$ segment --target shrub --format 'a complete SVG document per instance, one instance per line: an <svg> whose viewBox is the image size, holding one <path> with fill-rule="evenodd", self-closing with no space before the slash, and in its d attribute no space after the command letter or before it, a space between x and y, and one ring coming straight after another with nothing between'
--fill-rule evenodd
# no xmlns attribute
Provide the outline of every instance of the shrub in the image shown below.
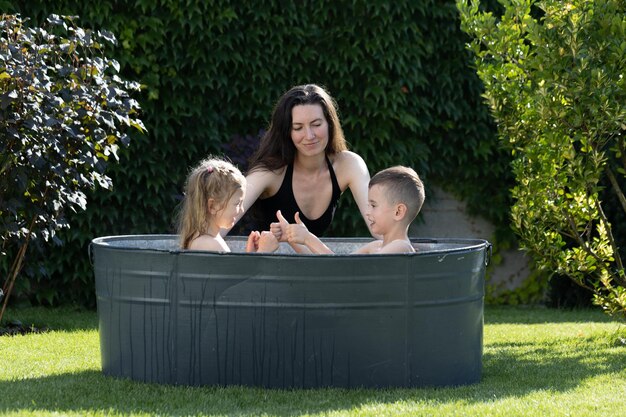
<svg viewBox="0 0 626 417"><path fill-rule="evenodd" d="M143 131L143 124L137 117L138 103L126 92L139 90L138 84L123 81L116 75L120 64L104 55L104 44L116 42L111 32L84 30L71 17L51 15L43 27L28 28L18 15L3 15L0 24L0 130L3 137L0 147L0 235L3 257L10 253L15 255L2 289L5 297L0 315L1 319L30 242L33 238L54 241L57 230L70 227L65 215L66 210L85 210L87 203L85 190L97 186L109 189L113 181L104 173L108 162L117 159L118 148L128 145L129 137L123 132L129 125Z"/></svg>
<svg viewBox="0 0 626 417"><path fill-rule="evenodd" d="M622 211L626 211L626 201L620 185L626 174L626 149L624 134L626 123L626 2L622 0L516 1L502 3L506 8L500 20L486 12L480 12L478 1L458 0L463 29L473 37L470 46L475 55L478 73L486 87L486 96L497 122L500 136L510 146L514 156L513 168L517 185L512 189L515 202L511 212L514 226L525 248L532 253L540 266L549 272L568 276L578 284L594 292L594 301L610 314L626 317L626 279L622 259L605 203L602 198L605 188L610 187L620 201Z"/></svg>

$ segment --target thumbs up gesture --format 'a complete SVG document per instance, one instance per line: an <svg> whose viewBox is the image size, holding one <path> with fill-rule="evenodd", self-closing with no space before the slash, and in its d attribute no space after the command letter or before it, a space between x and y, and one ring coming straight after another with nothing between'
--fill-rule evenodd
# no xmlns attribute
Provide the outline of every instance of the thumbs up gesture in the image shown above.
<svg viewBox="0 0 626 417"><path fill-rule="evenodd" d="M296 212L294 217L295 217L296 224L288 224L286 227L286 231L287 239L290 243L305 244L305 242L310 233L305 225L300 218L299 213L300 212Z"/></svg>
<svg viewBox="0 0 626 417"><path fill-rule="evenodd" d="M279 242L283 242L287 241L286 229L289 224L282 214L279 209L276 214L278 222L274 222L270 224L270 230L274 235Z"/></svg>

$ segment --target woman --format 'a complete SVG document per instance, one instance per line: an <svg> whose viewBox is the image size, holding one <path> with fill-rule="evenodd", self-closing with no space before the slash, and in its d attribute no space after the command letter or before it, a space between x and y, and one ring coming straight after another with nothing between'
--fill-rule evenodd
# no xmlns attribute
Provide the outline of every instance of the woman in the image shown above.
<svg viewBox="0 0 626 417"><path fill-rule="evenodd" d="M324 89L314 84L295 86L282 96L275 107L269 129L263 137L258 150L251 158L247 177L247 190L243 205L245 212L254 204L255 218L259 230L268 230L273 222L272 229L280 240L280 228L276 228L276 213L279 209L290 224L295 222L294 213L299 212L300 218L313 234L322 235L330 225L341 193L349 188L364 219L367 202L368 183L370 178L366 164L360 156L348 150L334 101Z"/></svg>

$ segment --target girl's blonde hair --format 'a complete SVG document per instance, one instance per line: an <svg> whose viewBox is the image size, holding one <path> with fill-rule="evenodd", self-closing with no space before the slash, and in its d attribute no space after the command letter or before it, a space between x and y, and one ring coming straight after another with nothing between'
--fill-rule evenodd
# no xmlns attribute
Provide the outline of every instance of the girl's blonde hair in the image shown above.
<svg viewBox="0 0 626 417"><path fill-rule="evenodd" d="M178 217L178 231L181 249L188 249L189 245L193 239L200 235L207 233L211 219L208 200L213 198L218 210L224 207L237 190L245 188L245 177L231 162L218 158L210 157L201 161L196 167L192 169L186 181L184 199Z"/></svg>

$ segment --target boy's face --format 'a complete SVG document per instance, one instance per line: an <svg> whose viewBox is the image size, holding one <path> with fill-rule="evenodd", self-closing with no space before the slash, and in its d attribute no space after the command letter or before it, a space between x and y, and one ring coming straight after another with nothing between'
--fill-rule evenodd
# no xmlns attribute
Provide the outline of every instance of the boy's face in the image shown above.
<svg viewBox="0 0 626 417"><path fill-rule="evenodd" d="M370 226L371 231L376 234L383 235L389 232L395 220L394 217L396 213L396 206L390 203L387 197L385 187L377 184L369 188L368 193L368 206L366 212L366 216Z"/></svg>

